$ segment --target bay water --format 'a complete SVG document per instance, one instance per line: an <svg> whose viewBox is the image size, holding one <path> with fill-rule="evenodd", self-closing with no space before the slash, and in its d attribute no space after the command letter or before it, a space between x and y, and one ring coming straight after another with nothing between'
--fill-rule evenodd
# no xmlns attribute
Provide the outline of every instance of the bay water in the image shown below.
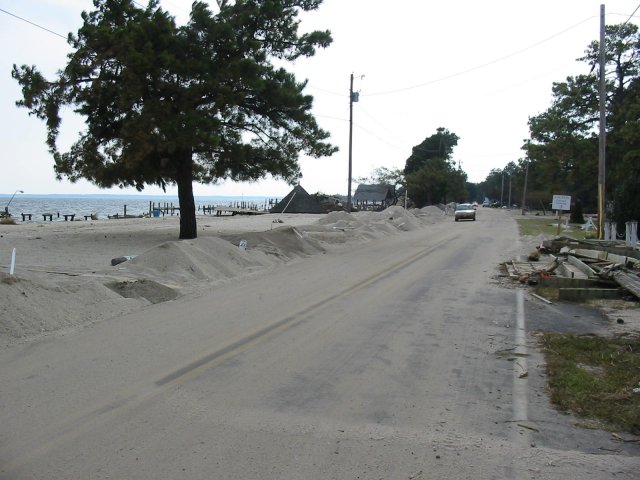
<svg viewBox="0 0 640 480"><path fill-rule="evenodd" d="M43 214L51 214L54 221L64 220L63 215L75 214L77 219L82 219L83 216L94 215L99 219L104 219L116 215L121 216L125 214L125 207L127 215L136 215L149 214L151 208L179 207L178 196L121 195L30 195L17 193L12 199L10 195L0 195L0 211L3 212L7 209L14 218L21 221L21 214L32 214L32 221L43 221ZM203 212L203 208L220 207L252 208L258 210L267 210L282 198L259 196L197 196L194 198L198 214Z"/></svg>

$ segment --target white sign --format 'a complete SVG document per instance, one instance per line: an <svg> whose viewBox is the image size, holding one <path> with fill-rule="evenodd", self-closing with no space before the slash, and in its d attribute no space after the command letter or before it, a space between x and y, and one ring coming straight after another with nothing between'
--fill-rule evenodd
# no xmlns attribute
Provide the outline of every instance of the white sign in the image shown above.
<svg viewBox="0 0 640 480"><path fill-rule="evenodd" d="M570 207L571 203L571 196L563 195L553 195L552 206L552 210L566 210L568 211L572 209Z"/></svg>

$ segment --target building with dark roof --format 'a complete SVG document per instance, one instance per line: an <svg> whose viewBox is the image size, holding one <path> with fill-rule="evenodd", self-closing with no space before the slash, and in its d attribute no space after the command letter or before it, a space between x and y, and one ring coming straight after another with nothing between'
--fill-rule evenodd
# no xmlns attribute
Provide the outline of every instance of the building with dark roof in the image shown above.
<svg viewBox="0 0 640 480"><path fill-rule="evenodd" d="M320 205L319 201L315 195L311 195L299 185L296 185L290 193L286 196L272 208L270 209L270 213L327 213Z"/></svg>
<svg viewBox="0 0 640 480"><path fill-rule="evenodd" d="M393 187L388 185L382 184L373 185L359 184L353 197L353 204L355 208L362 210L382 210L395 203L396 200Z"/></svg>

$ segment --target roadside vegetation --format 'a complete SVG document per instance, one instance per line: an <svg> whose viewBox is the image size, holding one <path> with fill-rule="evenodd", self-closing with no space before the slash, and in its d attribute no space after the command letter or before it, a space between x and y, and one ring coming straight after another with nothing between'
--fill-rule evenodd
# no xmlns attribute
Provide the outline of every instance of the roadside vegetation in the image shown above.
<svg viewBox="0 0 640 480"><path fill-rule="evenodd" d="M640 434L640 338L603 338L592 336L580 336L569 334L546 333L539 336L546 360L546 368L551 401L558 407L582 419L581 426Z"/></svg>
<svg viewBox="0 0 640 480"><path fill-rule="evenodd" d="M611 431L622 431L640 435L640 337L632 338L585 336L555 333L541 333L539 339L546 361L547 385L552 404L580 419L580 426L588 428L600 428ZM517 219L520 236L556 235L557 227L552 225L556 219L548 216ZM557 288L539 287L535 291L548 299L557 300ZM568 235L578 239L589 238L593 233L585 232L576 224Z"/></svg>
<svg viewBox="0 0 640 480"><path fill-rule="evenodd" d="M521 236L528 236L547 235L551 237L556 235L557 231L557 219L553 216L535 216L537 217L520 218L516 220L519 228L519 232ZM584 239L595 238L595 232L591 231L591 232L582 230L578 224L569 224L571 227L571 232L566 232L561 228L559 233L570 236L576 239Z"/></svg>
<svg viewBox="0 0 640 480"><path fill-rule="evenodd" d="M571 195L572 207L596 212L597 206L599 151L599 137L593 133L598 130L599 117L600 41L595 39L587 47L579 61L582 70L590 73L573 75L560 79L551 86L551 102L548 109L529 118L529 137L523 145L524 155L519 160L510 162L502 168L494 168L478 186L479 196L494 199L501 198L508 188L514 198L520 200L526 192L525 204L533 208L549 208L553 194ZM607 165L606 180L607 202L612 209L607 218L619 224L640 218L640 190L637 186L640 173L640 139L637 113L640 106L640 33L636 24L626 23L605 26L605 54L607 149Z"/></svg>

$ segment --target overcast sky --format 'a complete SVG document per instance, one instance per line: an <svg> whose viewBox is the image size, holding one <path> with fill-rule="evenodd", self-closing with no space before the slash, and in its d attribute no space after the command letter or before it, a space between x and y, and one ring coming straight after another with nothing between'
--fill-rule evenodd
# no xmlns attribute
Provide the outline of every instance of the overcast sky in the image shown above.
<svg viewBox="0 0 640 480"><path fill-rule="evenodd" d="M314 96L314 111L321 126L331 133L331 140L341 151L329 158L317 159L301 158L302 186L311 193L346 194L348 173L349 109L349 74L355 73L354 91L360 91L360 101L354 104L353 159L353 178L369 176L375 167L403 168L412 148L443 126L461 138L452 155L473 182L483 181L492 168L499 168L524 156L521 147L528 134L527 119L550 107L552 83L588 71L585 64L577 61L591 41L598 39L601 0L450 0L446 1L418 0L325 0L319 10L303 17L302 30L330 29L335 42L312 57L290 66L300 80L309 79L308 92ZM12 64L35 64L51 79L57 70L64 67L69 49L63 36L81 26L81 10L92 10L92 0L0 0L0 55L0 194L10 194L19 189L31 194L68 193L135 193L135 190L101 190L87 182L56 181L52 161L45 145L45 124L14 105L21 92L10 75ZM267 180L253 184L194 185L195 195L247 195L284 196L291 188L281 181ZM640 0L612 0L605 3L607 25L626 22L638 6ZM191 0L161 0L161 4L183 24L188 18ZM71 144L84 124L73 119L63 126L61 144ZM142 193L158 195L162 191L150 186ZM6 13L14 14L51 31L44 30ZM638 13L629 21L638 23Z"/></svg>

